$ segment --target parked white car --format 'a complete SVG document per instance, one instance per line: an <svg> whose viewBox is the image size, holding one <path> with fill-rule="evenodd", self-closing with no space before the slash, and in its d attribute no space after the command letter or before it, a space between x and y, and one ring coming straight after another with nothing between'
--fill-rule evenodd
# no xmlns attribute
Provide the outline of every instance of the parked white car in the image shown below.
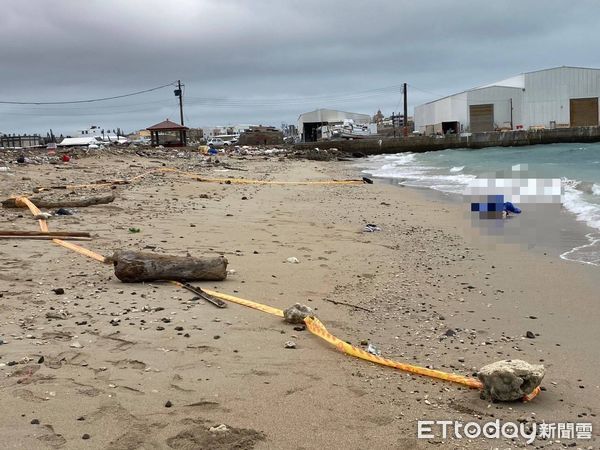
<svg viewBox="0 0 600 450"><path fill-rule="evenodd" d="M228 145L228 143L227 143L220 138L211 138L207 141L207 145L210 147L217 148L225 147L223 146Z"/></svg>

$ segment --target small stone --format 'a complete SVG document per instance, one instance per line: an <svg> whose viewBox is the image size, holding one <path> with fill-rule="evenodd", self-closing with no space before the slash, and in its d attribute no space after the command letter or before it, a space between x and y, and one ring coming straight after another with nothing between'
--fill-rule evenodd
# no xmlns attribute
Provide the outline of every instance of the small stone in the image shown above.
<svg viewBox="0 0 600 450"><path fill-rule="evenodd" d="M32 419L30 423L34 425L40 424L40 423L39 419Z"/></svg>
<svg viewBox="0 0 600 450"><path fill-rule="evenodd" d="M525 336L530 339L535 339L536 336L535 335L532 331L527 331Z"/></svg>
<svg viewBox="0 0 600 450"><path fill-rule="evenodd" d="M44 356L42 356L38 359L37 363L40 364L44 362Z"/></svg>
<svg viewBox="0 0 600 450"><path fill-rule="evenodd" d="M284 343L284 348L289 349L296 349L296 343L293 341L288 341Z"/></svg>
<svg viewBox="0 0 600 450"><path fill-rule="evenodd" d="M310 307L297 303L292 306L284 310L284 320L289 323L294 324L304 324L304 318L314 315L313 311Z"/></svg>
<svg viewBox="0 0 600 450"><path fill-rule="evenodd" d="M85 417L81 416L76 419L79 421L84 421L85 419Z"/></svg>
<svg viewBox="0 0 600 450"><path fill-rule="evenodd" d="M173 405L171 401L170 400L166 402L164 406L167 408L171 408Z"/></svg>
<svg viewBox="0 0 600 450"><path fill-rule="evenodd" d="M217 340L220 339L220 335L215 335L214 334L213 339Z"/></svg>
<svg viewBox="0 0 600 450"><path fill-rule="evenodd" d="M65 292L63 288L56 288L52 290L54 291L53 292L57 295L63 295Z"/></svg>
<svg viewBox="0 0 600 450"><path fill-rule="evenodd" d="M83 348L83 345L77 341L76 341L70 344L71 349L72 348Z"/></svg>
<svg viewBox="0 0 600 450"><path fill-rule="evenodd" d="M86 433L82 435L82 439L85 440L91 439L90 438L91 436L87 433Z"/></svg>
<svg viewBox="0 0 600 450"><path fill-rule="evenodd" d="M177 331L183 331L184 328L181 326L176 326L175 329Z"/></svg>
<svg viewBox="0 0 600 450"><path fill-rule="evenodd" d="M286 262L289 263L294 264L298 264L299 262L298 258L294 257L290 257L286 259Z"/></svg>
<svg viewBox="0 0 600 450"><path fill-rule="evenodd" d="M444 334L445 336L450 337L455 336L456 334L455 330L451 329L448 329Z"/></svg>
<svg viewBox="0 0 600 450"><path fill-rule="evenodd" d="M306 330L306 326L304 325L298 325L300 326L296 326L292 329L294 329L294 331L304 331Z"/></svg>

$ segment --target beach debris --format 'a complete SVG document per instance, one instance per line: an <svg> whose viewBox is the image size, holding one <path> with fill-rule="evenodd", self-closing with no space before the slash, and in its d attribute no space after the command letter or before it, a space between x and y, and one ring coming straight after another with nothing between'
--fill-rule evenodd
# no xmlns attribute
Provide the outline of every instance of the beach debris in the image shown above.
<svg viewBox="0 0 600 450"><path fill-rule="evenodd" d="M533 365L521 360L501 360L485 366L480 369L478 373L478 378L483 384L482 398L487 398L498 401L515 401L521 399L525 396L531 394L541 383L545 374L545 369L543 365Z"/></svg>
<svg viewBox="0 0 600 450"><path fill-rule="evenodd" d="M286 260L287 263L296 264L300 263L299 262L298 258L294 257L288 257Z"/></svg>
<svg viewBox="0 0 600 450"><path fill-rule="evenodd" d="M33 218L35 220L47 220L52 217L52 215L51 213L47 213L41 212L41 213L34 215Z"/></svg>
<svg viewBox="0 0 600 450"><path fill-rule="evenodd" d="M283 311L284 315L284 320L289 323L294 324L304 324L304 320L306 317L313 316L314 314L313 310L308 306L296 303L294 305L288 308Z"/></svg>
<svg viewBox="0 0 600 450"><path fill-rule="evenodd" d="M131 227L129 228L128 229L129 233L140 233L141 231L141 229L139 228Z"/></svg>
<svg viewBox="0 0 600 450"><path fill-rule="evenodd" d="M363 230L365 232L375 232L382 231L380 227L379 226L375 224L369 223L370 224L366 224Z"/></svg>
<svg viewBox="0 0 600 450"><path fill-rule="evenodd" d="M289 349L296 349L296 343L293 341L286 341L284 345L284 348Z"/></svg>
<svg viewBox="0 0 600 450"><path fill-rule="evenodd" d="M61 310L57 311L50 311L46 312L45 317L48 318L53 319L64 320L69 318L69 313L65 310Z"/></svg>
<svg viewBox="0 0 600 450"><path fill-rule="evenodd" d="M54 212L54 215L63 216L69 215L73 215L73 212L68 209L64 208L61 207Z"/></svg>
<svg viewBox="0 0 600 450"><path fill-rule="evenodd" d="M229 428L224 424L220 424L220 425L211 427L210 426L209 431L215 433L221 432L225 432L229 431Z"/></svg>
<svg viewBox="0 0 600 450"><path fill-rule="evenodd" d="M226 308L227 304L222 300L210 295L198 287L190 285L189 283L179 283L183 288L197 295L196 299L202 299L220 308Z"/></svg>
<svg viewBox="0 0 600 450"><path fill-rule="evenodd" d="M39 208L50 208L48 209L61 208L84 207L100 204L107 204L112 202L116 199L114 194L109 194L87 195L83 196L70 193L66 194L60 194L52 193L51 195L42 193L28 197L31 202ZM20 203L17 205L16 197L12 197L2 201L2 206L8 208L15 208L25 206Z"/></svg>
<svg viewBox="0 0 600 450"><path fill-rule="evenodd" d="M368 343L367 350L367 352L373 355L377 356L381 356L381 351L371 343Z"/></svg>
<svg viewBox="0 0 600 450"><path fill-rule="evenodd" d="M123 282L137 282L159 280L202 281L221 281L227 277L227 260L224 256L208 257L197 257L162 255L145 252L125 251L116 251L110 259L113 263L116 277Z"/></svg>

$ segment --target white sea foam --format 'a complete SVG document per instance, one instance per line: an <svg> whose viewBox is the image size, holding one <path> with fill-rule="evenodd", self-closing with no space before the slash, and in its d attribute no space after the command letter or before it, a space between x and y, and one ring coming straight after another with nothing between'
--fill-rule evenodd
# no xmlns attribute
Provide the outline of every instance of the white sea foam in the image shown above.
<svg viewBox="0 0 600 450"><path fill-rule="evenodd" d="M451 170L449 171L453 173L460 172L464 169L465 166L455 166L450 169Z"/></svg>

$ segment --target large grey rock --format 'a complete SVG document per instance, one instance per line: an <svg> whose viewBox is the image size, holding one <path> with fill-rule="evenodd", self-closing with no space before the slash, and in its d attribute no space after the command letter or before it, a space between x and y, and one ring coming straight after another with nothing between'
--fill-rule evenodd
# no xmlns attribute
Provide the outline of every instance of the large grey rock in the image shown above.
<svg viewBox="0 0 600 450"><path fill-rule="evenodd" d="M297 303L292 306L284 310L284 320L289 323L296 324L304 324L304 318L310 316L314 316L313 310L307 306Z"/></svg>
<svg viewBox="0 0 600 450"><path fill-rule="evenodd" d="M503 360L482 367L478 373L478 377L484 386L482 396L491 400L506 401L513 401L518 400L532 393L534 389L540 385L545 375L545 369L543 365L533 365L521 360Z"/></svg>

